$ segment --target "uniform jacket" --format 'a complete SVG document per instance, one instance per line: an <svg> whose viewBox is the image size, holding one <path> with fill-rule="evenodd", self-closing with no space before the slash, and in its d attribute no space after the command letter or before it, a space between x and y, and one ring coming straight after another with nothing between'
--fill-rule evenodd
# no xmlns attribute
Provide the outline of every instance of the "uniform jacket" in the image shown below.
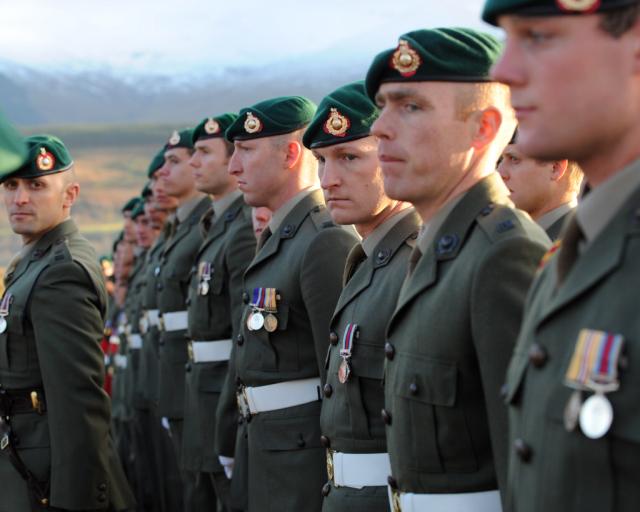
<svg viewBox="0 0 640 512"><path fill-rule="evenodd" d="M110 411L109 399L102 387L104 376L103 355L100 346L107 298L97 257L87 241L80 236L73 221L68 219L44 235L21 261L7 282L7 290L14 298L7 318L8 328L0 337L0 383L6 390L43 388L46 400L46 412L41 415L34 413L16 414L10 421L19 440L18 449L28 467L43 481L50 480L50 506L72 510L105 509L109 504L112 510L128 509L133 500L112 445L109 433ZM0 454L0 477L3 489L0 510L8 512L28 511L25 483L10 464L6 451Z"/></svg>
<svg viewBox="0 0 640 512"><path fill-rule="evenodd" d="M393 476L400 491L418 493L450 493L477 492L505 488L507 455L507 417L499 394L519 328L526 294L540 260L549 244L548 236L523 212L515 210L496 174L492 174L479 182L465 194L444 221L428 251L422 256L401 290L388 330L389 343L385 373L385 414L388 425L386 431Z"/></svg>
<svg viewBox="0 0 640 512"><path fill-rule="evenodd" d="M361 264L343 289L331 322L331 342L326 360L328 370L326 387L322 405L321 422L322 434L328 438L332 450L349 453L382 453L387 451L384 425L379 414L384 405L384 392L382 384L386 327L395 307L397 297L407 271L407 262L420 226L420 218L416 212L411 212L394 226L375 247L372 254ZM347 324L358 324L358 331L350 360L352 371L348 381L344 385L338 381L338 369L343 360L340 353Z"/></svg>
<svg viewBox="0 0 640 512"><path fill-rule="evenodd" d="M640 324L636 297L640 286L640 190L636 190L602 232L576 261L564 282L557 290L557 253L545 266L532 288L517 346L509 368L507 384L512 449L510 453L509 500L511 508L520 512L544 510L565 512L606 510L616 512L637 510L640 497L639 477L640 473ZM606 436L595 440L585 437L579 426L568 432L563 423L564 410L573 390L564 384L565 374L581 329L588 329L623 335L625 342L624 362L619 370L620 389L606 395L613 407L613 423ZM592 394L584 391L583 400Z"/></svg>
<svg viewBox="0 0 640 512"><path fill-rule="evenodd" d="M235 339L238 332L243 308L242 297L242 282L244 272L255 254L256 242L252 226L251 209L239 196L219 218L214 218L203 243L199 248L189 290L189 322L188 337L193 340L206 341ZM215 452L216 411L228 368L228 361L219 362L191 363L187 366L186 382L185 413L182 459L183 467L196 471L209 472L222 470ZM220 414L221 429L229 431L235 438L238 418L235 398ZM204 296L197 291L200 280L199 269L203 263L211 263L211 276L208 293Z"/></svg>
<svg viewBox="0 0 640 512"><path fill-rule="evenodd" d="M189 285L195 256L203 240L199 227L200 219L211 205L210 198L204 197L194 208L187 218L179 224L175 232L164 245L158 266L160 270L157 282L158 306L161 314L169 312L185 311ZM160 338L160 364L158 392L159 396L159 415L171 418L182 418L184 409L185 375L185 365L188 360L186 330L181 331L162 332Z"/></svg>

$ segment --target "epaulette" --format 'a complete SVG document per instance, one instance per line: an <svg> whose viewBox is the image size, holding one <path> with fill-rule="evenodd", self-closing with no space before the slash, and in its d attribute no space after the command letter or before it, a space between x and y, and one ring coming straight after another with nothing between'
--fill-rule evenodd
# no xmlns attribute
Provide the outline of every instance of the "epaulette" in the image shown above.
<svg viewBox="0 0 640 512"><path fill-rule="evenodd" d="M500 239L505 235L520 225L520 221L514 213L512 209L504 205L497 205L490 203L482 209L476 217L478 224L492 242Z"/></svg>
<svg viewBox="0 0 640 512"><path fill-rule="evenodd" d="M333 221L329 213L327 208L325 206L317 205L311 210L310 215L313 222L317 230L321 230L329 228L336 227L336 225Z"/></svg>

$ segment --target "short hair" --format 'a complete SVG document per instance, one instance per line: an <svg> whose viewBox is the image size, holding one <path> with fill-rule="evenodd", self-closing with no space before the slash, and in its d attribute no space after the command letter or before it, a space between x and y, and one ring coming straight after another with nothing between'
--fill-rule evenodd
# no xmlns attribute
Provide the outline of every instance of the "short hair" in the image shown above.
<svg viewBox="0 0 640 512"><path fill-rule="evenodd" d="M619 38L631 29L636 23L640 17L640 3L634 3L634 4L607 12L602 13L599 27L614 38Z"/></svg>
<svg viewBox="0 0 640 512"><path fill-rule="evenodd" d="M584 174L581 168L577 162L569 160L566 172L568 174L568 178L571 188L571 190L577 193L580 191L584 177Z"/></svg>

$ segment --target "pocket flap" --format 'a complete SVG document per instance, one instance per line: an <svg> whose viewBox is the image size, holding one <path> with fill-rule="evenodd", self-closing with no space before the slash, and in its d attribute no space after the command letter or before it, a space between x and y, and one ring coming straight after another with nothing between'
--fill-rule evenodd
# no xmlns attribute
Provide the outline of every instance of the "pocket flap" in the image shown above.
<svg viewBox="0 0 640 512"><path fill-rule="evenodd" d="M310 417L270 420L262 425L260 436L260 444L264 449L272 451L289 451L321 447L320 440L319 422L317 416Z"/></svg>
<svg viewBox="0 0 640 512"><path fill-rule="evenodd" d="M457 366L455 362L431 359L415 355L396 354L397 363L401 369L396 376L394 390L397 395L405 398L439 406L453 407L456 403L457 383Z"/></svg>
<svg viewBox="0 0 640 512"><path fill-rule="evenodd" d="M384 347L380 345L376 345L358 340L354 349L354 355L352 359L352 369L355 376L381 380L383 377L385 357L384 351Z"/></svg>

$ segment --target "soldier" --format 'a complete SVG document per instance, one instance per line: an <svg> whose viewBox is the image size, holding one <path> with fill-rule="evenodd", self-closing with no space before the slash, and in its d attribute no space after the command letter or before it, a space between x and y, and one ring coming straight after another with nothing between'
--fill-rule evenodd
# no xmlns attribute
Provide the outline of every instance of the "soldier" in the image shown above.
<svg viewBox="0 0 640 512"><path fill-rule="evenodd" d="M159 329L159 315L157 299L157 289L159 273L158 266L169 228L165 223L169 215L173 214L177 206L176 199L166 194L162 181L158 175L164 163L164 147L155 155L148 168L147 175L150 180L152 195L145 208L158 235L147 254L145 270L144 286L141 298L142 315L140 329L143 336L137 387L140 392L138 415L144 431L148 433L153 449L153 457L155 464L148 469L153 481L159 503L154 510L158 509L164 512L182 511L182 501L183 487L175 453L167 430L162 427L158 407L160 334Z"/></svg>
<svg viewBox="0 0 640 512"><path fill-rule="evenodd" d="M504 53L492 72L495 79L509 85L519 124L518 145L529 157L546 160L568 158L579 163L591 188L566 224L560 248L548 260L530 292L521 330L507 376L506 393L510 423L509 508L518 511L633 511L639 509L640 435L638 416L640 362L637 293L640 284L638 236L640 201L640 75L637 68L640 43L640 3L622 0L541 2L537 1L487 1L482 18L505 29L507 38Z"/></svg>
<svg viewBox="0 0 640 512"><path fill-rule="evenodd" d="M183 479L184 489L184 511L204 510L212 504L206 485L198 475L182 465L183 427L185 390L185 366L188 361L187 338L188 318L187 305L188 291L195 255L203 240L199 227L199 220L211 206L209 198L197 190L189 161L193 153L192 129L173 132L166 146L163 166L157 172L167 195L177 199L177 209L170 223L170 232L162 250L157 268L157 299L160 316L160 362L158 398L158 412L168 422L171 438Z"/></svg>
<svg viewBox="0 0 640 512"><path fill-rule="evenodd" d="M190 161L197 189L213 197L212 209L202 218L202 228L205 238L197 253L189 290L188 309L189 362L187 366L183 452L182 465L197 474L210 486L211 505L215 508L216 495L225 510L230 510L230 484L215 451L216 429L231 440L229 444L233 450L238 419L235 396L224 406L218 404L227 373L233 338L237 335L242 311L242 280L244 272L255 254L256 241L252 233L251 210L244 202L234 177L229 174L227 165L235 147L224 138L224 133L237 117L234 113L204 119L193 132L194 153ZM216 424L216 408L219 412Z"/></svg>
<svg viewBox="0 0 640 512"><path fill-rule="evenodd" d="M525 211L545 230L550 239L555 240L559 237L564 222L576 208L583 178L583 173L577 163L563 159L546 162L530 158L523 154L517 142L517 131L512 140L503 152L498 167L498 171L510 192L510 197L516 207Z"/></svg>
<svg viewBox="0 0 640 512"><path fill-rule="evenodd" d="M446 28L411 32L400 37L398 46L378 55L369 69L365 86L382 111L371 130L380 140L378 148L388 197L411 202L422 218L423 226L387 332L385 379L385 407L382 411L393 473L389 480L393 509L405 511L501 511L501 491L506 487L507 418L499 393L520 321L526 292L550 240L525 212L516 210L499 175L495 172L496 162L515 129L507 87L490 81L489 70L501 47L495 37L472 30Z"/></svg>
<svg viewBox="0 0 640 512"><path fill-rule="evenodd" d="M72 159L62 142L53 136L41 135L26 138L29 154L27 161L15 171L5 169L0 178L4 188L4 198L12 230L22 236L24 247L6 275L6 290L0 302L0 401L0 476L3 486L0 510L7 512L23 512L51 508L55 510L126 510L134 503L109 435L110 401L102 387L104 376L103 355L99 344L102 334L106 309L106 295L97 257L87 241L80 236L69 213L79 194L79 186L75 179Z"/></svg>
<svg viewBox="0 0 640 512"><path fill-rule="evenodd" d="M330 319L338 298L346 255L357 240L355 236L333 224L324 204L321 191L317 189L317 165L313 156L302 144L302 136L315 111L315 105L305 98L294 96L267 100L240 111L240 116L226 132L226 138L235 142L235 151L229 164L229 171L236 177L246 202L253 207L266 206L274 213L258 244L259 250L245 273L243 299L245 306L234 350L235 370L248 439L248 511L293 510L318 511L321 507L320 487L326 482L325 457L320 442L319 420L321 379L324 375L323 361L326 354Z"/></svg>
<svg viewBox="0 0 640 512"><path fill-rule="evenodd" d="M387 478L390 472L389 458L386 447L385 428L379 413L385 404L382 383L385 331L404 277L408 258L417 236L420 220L414 209L407 203L390 199L385 195L382 174L377 155L377 139L370 134L370 128L377 116L378 110L367 96L362 81L338 89L323 99L303 139L319 161L319 174L326 202L334 222L343 225L354 225L363 240L350 253L344 273L345 284L331 322L330 344L325 365L327 372L321 416L322 443L327 449L327 466L329 481L324 488L323 512L388 511Z"/></svg>

